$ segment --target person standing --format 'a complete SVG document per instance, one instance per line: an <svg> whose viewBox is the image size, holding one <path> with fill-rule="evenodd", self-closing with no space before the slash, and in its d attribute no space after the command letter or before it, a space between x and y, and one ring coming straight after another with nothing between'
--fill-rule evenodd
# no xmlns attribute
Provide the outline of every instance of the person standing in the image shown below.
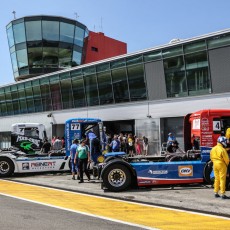
<svg viewBox="0 0 230 230"><path fill-rule="evenodd" d="M140 155L141 153L141 146L139 138L136 136L135 137L135 144L136 154Z"/></svg>
<svg viewBox="0 0 230 230"><path fill-rule="evenodd" d="M143 147L144 155L147 156L148 154L148 138L144 136L143 137Z"/></svg>
<svg viewBox="0 0 230 230"><path fill-rule="evenodd" d="M116 134L115 133L113 140L110 145L112 149L112 152L119 152L120 148L120 143Z"/></svg>
<svg viewBox="0 0 230 230"><path fill-rule="evenodd" d="M46 139L45 138L44 143L42 146L41 152L43 153L47 153L48 154L51 149L52 146L51 145L48 141L48 139Z"/></svg>
<svg viewBox="0 0 230 230"><path fill-rule="evenodd" d="M79 176L77 165L77 159L75 163L75 158L78 146L78 141L76 138L73 142L73 143L70 147L70 155L71 165L72 179L75 180L75 176L77 173L77 179L80 179Z"/></svg>
<svg viewBox="0 0 230 230"><path fill-rule="evenodd" d="M60 137L57 137L53 145L53 149L56 150L61 150L62 148L62 140L61 142Z"/></svg>
<svg viewBox="0 0 230 230"><path fill-rule="evenodd" d="M129 135L128 133L127 144L127 148L129 156L132 157L134 156L134 139L131 133Z"/></svg>
<svg viewBox="0 0 230 230"><path fill-rule="evenodd" d="M78 160L78 168L80 176L80 180L79 183L83 183L84 181L83 177L83 173L85 173L88 179L89 182L90 180L90 175L87 168L88 163L90 163L90 153L89 148L86 144L86 140L82 140L79 147L77 148L77 152L74 159L75 165Z"/></svg>
<svg viewBox="0 0 230 230"><path fill-rule="evenodd" d="M221 197L222 199L226 199L230 198L226 196L225 193L227 168L229 163L229 157L227 152L225 148L227 147L227 138L223 136L219 136L217 140L217 145L213 147L210 153L210 158L213 163L213 167L215 180L214 185L214 191L215 195L214 195L216 198L220 197L219 192L220 191Z"/></svg>
<svg viewBox="0 0 230 230"><path fill-rule="evenodd" d="M176 141L176 139L171 132L168 134L167 146L172 145L173 141Z"/></svg>

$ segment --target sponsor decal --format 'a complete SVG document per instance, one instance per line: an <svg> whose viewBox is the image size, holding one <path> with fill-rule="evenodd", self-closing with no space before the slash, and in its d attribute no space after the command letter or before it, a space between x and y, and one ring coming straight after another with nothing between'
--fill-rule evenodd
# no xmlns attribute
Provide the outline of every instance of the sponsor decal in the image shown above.
<svg viewBox="0 0 230 230"><path fill-rule="evenodd" d="M50 162L35 162L31 163L31 169L51 169L55 168L56 162L54 161Z"/></svg>
<svg viewBox="0 0 230 230"><path fill-rule="evenodd" d="M22 163L22 170L29 170L30 169L29 164L30 163Z"/></svg>
<svg viewBox="0 0 230 230"><path fill-rule="evenodd" d="M148 173L154 175L158 174L159 175L168 174L168 170L149 170Z"/></svg>
<svg viewBox="0 0 230 230"><path fill-rule="evenodd" d="M17 138L16 142L24 141L28 141L31 142L37 146L39 146L40 142L40 140L38 139L31 138L24 136L22 136L18 135Z"/></svg>
<svg viewBox="0 0 230 230"><path fill-rule="evenodd" d="M141 181L138 183L143 184L151 184L151 181L149 180L144 180L146 181Z"/></svg>
<svg viewBox="0 0 230 230"><path fill-rule="evenodd" d="M178 173L180 177L194 176L193 175L193 167L192 165L189 165L185 166L178 166Z"/></svg>

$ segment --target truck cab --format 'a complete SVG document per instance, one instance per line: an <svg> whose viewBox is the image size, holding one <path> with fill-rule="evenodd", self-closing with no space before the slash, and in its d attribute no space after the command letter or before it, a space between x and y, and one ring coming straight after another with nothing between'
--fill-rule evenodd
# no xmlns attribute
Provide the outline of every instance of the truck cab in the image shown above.
<svg viewBox="0 0 230 230"><path fill-rule="evenodd" d="M217 138L221 135L225 136L226 131L230 126L230 110L218 109L209 109L207 110L201 110L185 116L184 121L184 131L185 151L195 148L194 147L194 141L199 141L199 146L211 147L215 146L217 142Z"/></svg>

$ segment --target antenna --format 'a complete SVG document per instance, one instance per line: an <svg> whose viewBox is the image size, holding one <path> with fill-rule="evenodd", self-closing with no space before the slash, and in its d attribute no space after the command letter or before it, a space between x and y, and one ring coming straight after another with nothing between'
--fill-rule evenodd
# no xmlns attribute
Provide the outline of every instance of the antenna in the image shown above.
<svg viewBox="0 0 230 230"><path fill-rule="evenodd" d="M13 13L14 17L15 20L16 18L16 11L11 12Z"/></svg>
<svg viewBox="0 0 230 230"><path fill-rule="evenodd" d="M77 22L79 17L79 16L77 12L73 13L75 14L76 20Z"/></svg>
<svg viewBox="0 0 230 230"><path fill-rule="evenodd" d="M101 32L103 32L103 28L102 17L101 18Z"/></svg>

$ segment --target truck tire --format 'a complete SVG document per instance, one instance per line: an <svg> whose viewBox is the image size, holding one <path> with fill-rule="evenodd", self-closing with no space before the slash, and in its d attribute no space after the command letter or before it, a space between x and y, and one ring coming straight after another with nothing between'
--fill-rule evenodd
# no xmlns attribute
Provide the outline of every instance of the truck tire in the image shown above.
<svg viewBox="0 0 230 230"><path fill-rule="evenodd" d="M209 162L207 162L204 168L203 175L205 182L209 184L213 184L214 182L211 177L210 175L213 169L213 164L210 160Z"/></svg>
<svg viewBox="0 0 230 230"><path fill-rule="evenodd" d="M117 192L125 190L131 185L131 174L128 168L125 166L121 164L115 163L116 164L112 164L106 168L104 173L103 174L102 179L105 187L109 189L110 191Z"/></svg>
<svg viewBox="0 0 230 230"><path fill-rule="evenodd" d="M9 176L13 174L14 170L14 165L13 163L9 158L5 157L1 157L0 160L0 177L7 176Z"/></svg>

